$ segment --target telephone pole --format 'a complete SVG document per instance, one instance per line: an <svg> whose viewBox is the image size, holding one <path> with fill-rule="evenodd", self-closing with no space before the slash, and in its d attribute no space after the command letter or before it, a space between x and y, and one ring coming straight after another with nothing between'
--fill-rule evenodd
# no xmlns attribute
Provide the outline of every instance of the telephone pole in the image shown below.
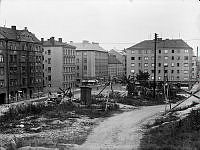
<svg viewBox="0 0 200 150"><path fill-rule="evenodd" d="M154 89L153 94L155 101L156 99L156 50L157 38L158 34L155 33L154 46L154 86L153 91Z"/></svg>

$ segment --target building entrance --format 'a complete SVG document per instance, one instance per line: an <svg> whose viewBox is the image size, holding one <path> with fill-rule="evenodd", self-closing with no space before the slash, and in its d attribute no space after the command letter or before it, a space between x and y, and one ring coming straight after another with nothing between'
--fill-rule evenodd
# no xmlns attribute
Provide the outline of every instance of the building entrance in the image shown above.
<svg viewBox="0 0 200 150"><path fill-rule="evenodd" d="M3 104L5 104L6 98L6 94L5 93L1 93L0 96L0 105Z"/></svg>

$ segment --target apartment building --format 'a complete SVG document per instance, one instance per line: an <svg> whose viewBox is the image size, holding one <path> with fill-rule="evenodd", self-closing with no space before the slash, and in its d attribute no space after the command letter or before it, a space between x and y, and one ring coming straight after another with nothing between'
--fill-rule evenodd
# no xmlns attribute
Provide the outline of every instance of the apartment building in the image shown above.
<svg viewBox="0 0 200 150"><path fill-rule="evenodd" d="M108 78L108 52L106 51L101 47L100 47L99 43L92 42L91 44L90 42L85 40L81 43L75 43L71 41L70 44L76 47L76 69L77 73L76 76L77 80L79 83L83 80L95 79L102 80L107 80Z"/></svg>
<svg viewBox="0 0 200 150"><path fill-rule="evenodd" d="M121 78L124 74L124 67L122 63L117 59L115 55L111 54L109 54L108 59L108 75L110 79L117 79Z"/></svg>
<svg viewBox="0 0 200 150"><path fill-rule="evenodd" d="M156 81L163 81L164 75L165 74L167 74L168 80L169 81L188 81L193 80L193 78L194 74L192 74L193 62L193 55L194 57L193 49L185 42L181 39L168 39L164 40L160 38L157 40L156 55L156 64L154 64L154 40L146 40L141 42L126 49L127 55L127 76L134 74L137 74L140 70L144 72L148 72L150 75L150 80L154 80L154 65L156 65Z"/></svg>
<svg viewBox="0 0 200 150"><path fill-rule="evenodd" d="M16 29L16 25L11 27L12 28L0 27L0 104L5 103L9 103L15 101L32 97L34 93L42 92L43 88L43 70L42 66L43 64L42 51L43 51L41 42L39 41L33 33L29 32L27 28L20 30Z"/></svg>
<svg viewBox="0 0 200 150"><path fill-rule="evenodd" d="M121 74L126 75L126 54L123 50L119 50L113 49L109 51L109 54L115 55L117 60L118 60L122 63L123 67L123 73Z"/></svg>
<svg viewBox="0 0 200 150"><path fill-rule="evenodd" d="M59 88L66 89L70 87L70 88L74 88L75 86L76 81L75 76L76 71L75 70L76 65L75 64L75 56L76 52L75 51L76 47L62 42L62 38L59 38L58 41L53 38L55 37L52 37L46 41L44 41L44 39L41 40L43 44L44 52L44 76L46 88L45 89L46 92L55 92L60 91Z"/></svg>

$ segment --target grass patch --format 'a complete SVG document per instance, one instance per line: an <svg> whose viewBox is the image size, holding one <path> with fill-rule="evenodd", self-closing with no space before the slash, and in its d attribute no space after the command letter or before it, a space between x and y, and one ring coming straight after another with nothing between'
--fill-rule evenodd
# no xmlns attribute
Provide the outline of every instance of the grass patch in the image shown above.
<svg viewBox="0 0 200 150"><path fill-rule="evenodd" d="M172 116L168 116L167 118L161 118L157 120L156 120L154 125L160 125L162 126L159 126L155 128L151 128L146 132L141 140L140 147L141 150L158 150L156 149L163 150L189 150L193 149L196 150L200 149L200 136L199 138L200 130L200 110L192 110L190 114L185 118L181 120L178 120ZM163 123L167 121L170 123L166 124L161 125L162 124Z"/></svg>

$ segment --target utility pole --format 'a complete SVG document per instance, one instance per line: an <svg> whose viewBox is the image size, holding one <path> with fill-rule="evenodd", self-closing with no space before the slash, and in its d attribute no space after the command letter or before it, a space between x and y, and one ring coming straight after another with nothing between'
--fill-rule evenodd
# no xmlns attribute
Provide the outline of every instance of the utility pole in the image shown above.
<svg viewBox="0 0 200 150"><path fill-rule="evenodd" d="M6 82L7 86L7 103L10 103L10 71L9 58L9 54L10 52L8 46L8 40L6 40L6 72L7 76L6 74L7 80Z"/></svg>
<svg viewBox="0 0 200 150"><path fill-rule="evenodd" d="M156 99L156 46L157 42L156 44L157 40L157 35L159 35L155 33L154 46L154 86L153 91L154 89L153 94L155 101Z"/></svg>
<svg viewBox="0 0 200 150"><path fill-rule="evenodd" d="M197 47L197 51L196 64L196 80L198 83L199 79L198 81L199 75L199 68L198 55L198 45Z"/></svg>

